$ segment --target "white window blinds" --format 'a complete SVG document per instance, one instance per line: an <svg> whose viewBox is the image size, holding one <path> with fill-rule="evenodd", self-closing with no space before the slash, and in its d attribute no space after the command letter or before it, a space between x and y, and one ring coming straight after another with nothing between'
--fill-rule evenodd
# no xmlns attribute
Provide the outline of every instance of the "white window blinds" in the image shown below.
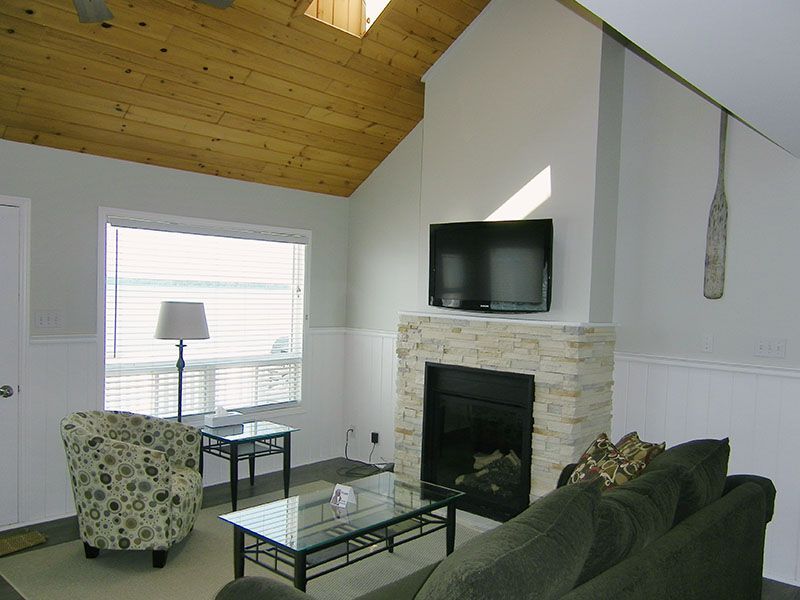
<svg viewBox="0 0 800 600"><path fill-rule="evenodd" d="M231 409L301 401L306 238L302 235L233 231L227 236L223 230L202 232L196 227L182 227L161 223L134 222L111 218L106 230L105 349L105 408L112 410L124 410L164 417L177 415L177 349L173 341L153 339L161 301L168 300L204 302L211 339L187 341L183 387L183 415L209 412L220 406Z"/></svg>

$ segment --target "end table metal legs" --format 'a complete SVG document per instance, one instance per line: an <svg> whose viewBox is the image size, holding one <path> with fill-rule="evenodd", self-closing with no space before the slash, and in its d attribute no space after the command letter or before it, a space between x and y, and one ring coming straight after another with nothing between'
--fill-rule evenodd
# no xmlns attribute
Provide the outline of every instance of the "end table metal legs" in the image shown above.
<svg viewBox="0 0 800 600"><path fill-rule="evenodd" d="M291 434L283 435L283 472L284 494L285 499L289 497L291 463Z"/></svg>
<svg viewBox="0 0 800 600"><path fill-rule="evenodd" d="M230 445L230 458L229 456L230 474L231 503L233 511L237 511L238 487L238 445L234 443Z"/></svg>

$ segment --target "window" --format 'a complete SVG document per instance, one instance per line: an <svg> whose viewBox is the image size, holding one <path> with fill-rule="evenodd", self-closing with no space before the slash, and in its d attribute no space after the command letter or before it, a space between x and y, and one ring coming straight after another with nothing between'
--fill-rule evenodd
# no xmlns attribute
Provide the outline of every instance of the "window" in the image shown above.
<svg viewBox="0 0 800 600"><path fill-rule="evenodd" d="M183 387L183 415L211 412L219 405L231 410L301 401L307 232L262 232L108 216L106 222L105 315L105 409L124 410L162 417L177 415L177 342L153 339L161 300L203 301L211 339L186 341Z"/></svg>

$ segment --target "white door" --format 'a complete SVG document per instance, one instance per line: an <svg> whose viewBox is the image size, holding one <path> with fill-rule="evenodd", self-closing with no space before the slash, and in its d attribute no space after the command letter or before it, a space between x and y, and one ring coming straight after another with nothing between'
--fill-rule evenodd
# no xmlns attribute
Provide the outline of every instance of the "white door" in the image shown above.
<svg viewBox="0 0 800 600"><path fill-rule="evenodd" d="M19 406L20 362L20 266L21 212L19 207L4 205L0 197L0 526L18 522L18 468Z"/></svg>

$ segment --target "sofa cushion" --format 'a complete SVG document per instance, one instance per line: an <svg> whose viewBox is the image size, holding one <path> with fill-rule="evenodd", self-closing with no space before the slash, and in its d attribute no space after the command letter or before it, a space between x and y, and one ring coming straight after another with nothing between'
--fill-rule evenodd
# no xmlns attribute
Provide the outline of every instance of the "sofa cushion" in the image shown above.
<svg viewBox="0 0 800 600"><path fill-rule="evenodd" d="M647 464L656 456L664 451L665 447L665 442L657 443L647 442L640 439L637 432L633 431L622 437L616 444L620 453L629 460L642 462Z"/></svg>
<svg viewBox="0 0 800 600"><path fill-rule="evenodd" d="M676 524L701 508L720 498L724 489L730 450L728 438L718 440L713 439L693 440L670 448L652 460L647 468L648 472L663 469L672 469L677 466L680 471L681 490L675 517Z"/></svg>
<svg viewBox="0 0 800 600"><path fill-rule="evenodd" d="M557 489L536 501L518 516L497 528L470 540L441 562L429 577L416 596L415 600L478 600L535 598L541 600L560 597L572 588L582 568L594 535L599 488L593 485L572 485Z"/></svg>
<svg viewBox="0 0 800 600"><path fill-rule="evenodd" d="M680 492L680 468L674 467L644 473L634 480L613 489L602 495L598 508L598 521L591 549L578 580L578 585L590 579L646 546L669 530L672 526Z"/></svg>
<svg viewBox="0 0 800 600"><path fill-rule="evenodd" d="M599 479L606 490L635 478L645 466L643 462L632 461L622 455L617 447L610 441L605 433L601 433L581 456L568 482L572 484L580 482Z"/></svg>

